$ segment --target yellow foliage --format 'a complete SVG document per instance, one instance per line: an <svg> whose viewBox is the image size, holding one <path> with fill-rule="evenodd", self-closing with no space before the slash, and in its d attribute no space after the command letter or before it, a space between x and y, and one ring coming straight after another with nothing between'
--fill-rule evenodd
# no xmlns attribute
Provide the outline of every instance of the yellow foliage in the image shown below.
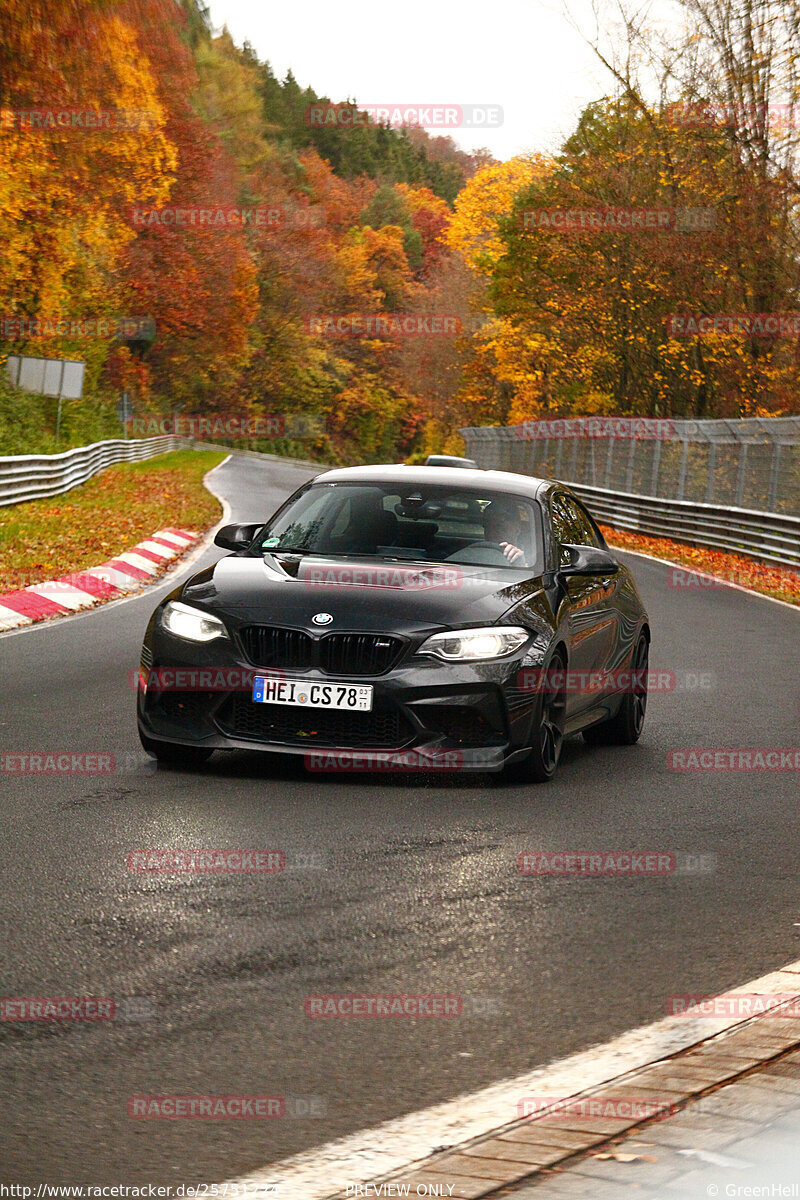
<svg viewBox="0 0 800 1200"><path fill-rule="evenodd" d="M177 153L164 131L166 115L158 97L157 84L146 58L142 56L134 29L109 12L93 13L93 63L71 62L67 71L70 91L58 104L24 104L12 93L0 145L0 303L5 313L51 318L114 311L113 279L123 249L134 236L129 217L133 205L156 205L168 200ZM14 114L33 107L136 115L114 128L35 126Z"/></svg>
<svg viewBox="0 0 800 1200"><path fill-rule="evenodd" d="M459 194L455 203L455 209L445 238L450 248L460 252L474 270L490 275L505 251L499 231L499 221L510 216L516 195L535 180L545 178L554 170L555 164L547 157L536 154L516 156L506 162L488 164L479 170Z"/></svg>

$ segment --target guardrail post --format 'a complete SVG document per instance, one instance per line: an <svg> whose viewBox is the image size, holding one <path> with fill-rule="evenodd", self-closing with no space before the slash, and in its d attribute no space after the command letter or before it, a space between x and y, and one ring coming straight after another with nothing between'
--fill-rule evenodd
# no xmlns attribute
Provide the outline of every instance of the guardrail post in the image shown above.
<svg viewBox="0 0 800 1200"><path fill-rule="evenodd" d="M748 443L742 441L740 452L735 503L737 507L742 507L747 459Z"/></svg>
<svg viewBox="0 0 800 1200"><path fill-rule="evenodd" d="M716 443L712 441L709 445L709 455L705 502L708 503L713 503L713 496L715 479L716 457Z"/></svg>
<svg viewBox="0 0 800 1200"><path fill-rule="evenodd" d="M688 459L688 448L689 444L688 439L684 438L682 442L682 446L677 499L682 501L684 498Z"/></svg>
<svg viewBox="0 0 800 1200"><path fill-rule="evenodd" d="M560 479L561 477L561 472L563 452L564 439L560 437L557 440L557 445L555 469L555 478Z"/></svg>
<svg viewBox="0 0 800 1200"><path fill-rule="evenodd" d="M777 511L777 504L779 473L780 469L781 446L780 442L774 442L773 449L768 500L768 511L774 512Z"/></svg>

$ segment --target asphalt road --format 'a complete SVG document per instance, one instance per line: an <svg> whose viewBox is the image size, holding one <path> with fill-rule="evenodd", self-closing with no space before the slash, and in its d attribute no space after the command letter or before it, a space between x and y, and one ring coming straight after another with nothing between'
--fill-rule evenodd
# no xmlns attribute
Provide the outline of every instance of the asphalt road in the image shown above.
<svg viewBox="0 0 800 1200"><path fill-rule="evenodd" d="M665 1015L668 995L723 990L797 958L799 828L797 775L763 773L679 774L665 766L671 747L798 746L800 617L784 607L731 590L670 590L664 565L632 559L653 627L652 666L710 674L710 686L652 696L643 740L634 748L589 749L580 739L568 742L555 783L541 788L499 784L489 777L307 777L301 767L248 754L216 756L202 772L149 771L141 762L124 774L93 778L2 775L0 995L139 997L127 1020L99 1023L0 1023L1 1117L0 1183L194 1183L229 1178L292 1153L518 1073ZM0 638L2 751L138 750L130 681L146 619L162 590ZM703 875L591 879L525 878L516 871L516 856L524 849L677 851L718 855L718 870ZM278 1120L175 1121L130 1119L127 1098L142 1094L262 1094L317 1098L312 1119L295 1098L292 1115ZM125 859L134 848L282 847L297 868L275 876L136 875ZM312 992L457 993L473 1014L456 1019L314 1020L305 1016L304 998ZM259 520L309 474L299 467L234 459L215 478L238 520ZM323 866L303 867L303 854L320 856Z"/></svg>

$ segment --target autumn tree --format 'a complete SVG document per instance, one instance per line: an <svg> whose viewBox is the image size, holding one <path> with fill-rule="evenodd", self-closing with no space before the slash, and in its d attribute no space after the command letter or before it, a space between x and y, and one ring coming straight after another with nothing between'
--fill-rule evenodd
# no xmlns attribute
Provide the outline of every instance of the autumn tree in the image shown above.
<svg viewBox="0 0 800 1200"><path fill-rule="evenodd" d="M168 198L176 162L175 148L166 133L167 115L153 70L140 52L136 31L114 8L87 0L56 5L52 0L9 1L0 10L0 238L0 304L5 315L28 318L120 316L125 298L118 271L125 248L135 236L127 217L133 203L159 204ZM49 339L4 348L85 358L89 364L89 384L95 384L108 352L108 342Z"/></svg>

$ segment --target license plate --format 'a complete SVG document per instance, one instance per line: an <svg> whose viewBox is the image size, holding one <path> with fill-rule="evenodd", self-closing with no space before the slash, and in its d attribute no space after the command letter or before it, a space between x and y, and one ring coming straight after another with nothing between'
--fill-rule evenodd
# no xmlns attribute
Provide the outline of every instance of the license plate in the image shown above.
<svg viewBox="0 0 800 1200"><path fill-rule="evenodd" d="M253 689L253 702L279 704L308 708L339 709L355 711L371 711L373 702L373 686L368 685L309 683L302 681L255 677Z"/></svg>

